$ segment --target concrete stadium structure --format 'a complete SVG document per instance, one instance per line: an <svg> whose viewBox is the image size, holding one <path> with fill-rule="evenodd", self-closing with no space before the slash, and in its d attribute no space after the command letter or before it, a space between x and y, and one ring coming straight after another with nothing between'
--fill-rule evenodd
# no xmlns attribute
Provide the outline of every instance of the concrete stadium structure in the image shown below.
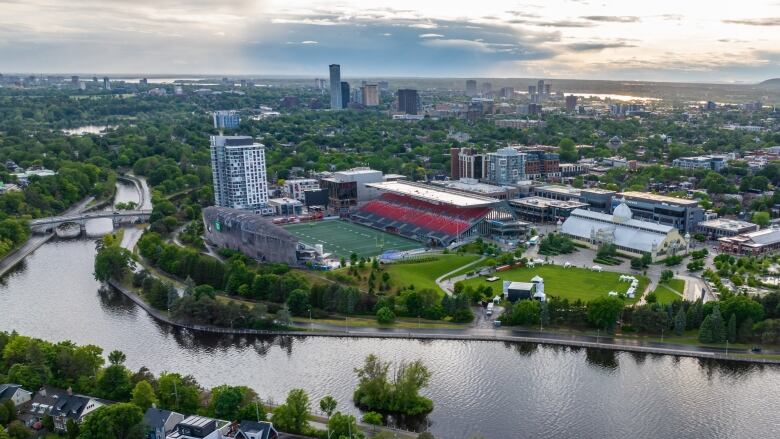
<svg viewBox="0 0 780 439"><path fill-rule="evenodd" d="M261 262L279 262L294 266L316 261L317 252L311 248L299 243L298 238L260 215L241 210L211 206L203 209L203 217L206 241L220 248L226 248L239 251Z"/></svg>

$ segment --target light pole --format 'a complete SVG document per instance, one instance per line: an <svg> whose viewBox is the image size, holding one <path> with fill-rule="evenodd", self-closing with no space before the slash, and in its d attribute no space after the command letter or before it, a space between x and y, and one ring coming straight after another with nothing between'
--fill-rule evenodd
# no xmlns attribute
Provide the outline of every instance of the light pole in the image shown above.
<svg viewBox="0 0 780 439"><path fill-rule="evenodd" d="M725 355L728 356L728 352L729 342L727 338L726 343L726 350Z"/></svg>
<svg viewBox="0 0 780 439"><path fill-rule="evenodd" d="M309 313L310 325L310 329L313 329L312 312L312 308L310 304L308 309Z"/></svg>

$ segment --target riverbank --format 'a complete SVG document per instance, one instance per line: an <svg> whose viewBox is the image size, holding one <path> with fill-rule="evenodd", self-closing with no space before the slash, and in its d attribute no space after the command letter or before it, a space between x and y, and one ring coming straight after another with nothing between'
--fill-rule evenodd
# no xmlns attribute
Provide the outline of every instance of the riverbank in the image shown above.
<svg viewBox="0 0 780 439"><path fill-rule="evenodd" d="M722 360L770 364L780 364L780 359L769 358L741 353L726 354L711 350L702 350L686 349L673 345L658 343L651 345L636 341L590 341L577 339L573 336L566 337L555 334L544 334L544 336L524 335L517 335L511 330L504 329L459 331L455 330L433 332L426 330L404 329L406 330L382 329L372 331L344 329L344 331L330 330L307 330L303 327L300 331L288 330L263 330L226 328L207 325L190 325L175 321L166 313L152 307L130 289L113 280L108 282L112 287L121 292L157 320L175 327L201 332L224 334L268 336L295 336L349 338L401 339L434 340L479 341L496 341L522 343L528 343L633 352Z"/></svg>

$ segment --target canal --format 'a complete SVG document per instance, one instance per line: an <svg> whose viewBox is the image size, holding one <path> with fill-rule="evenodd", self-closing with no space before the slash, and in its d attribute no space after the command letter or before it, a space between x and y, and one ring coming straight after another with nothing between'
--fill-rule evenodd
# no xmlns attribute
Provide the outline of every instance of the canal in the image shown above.
<svg viewBox="0 0 780 439"><path fill-rule="evenodd" d="M426 421L437 437L464 438L479 435L485 438L564 437L620 438L625 437L778 437L780 430L776 409L780 404L780 368L726 363L687 358L496 342L426 341L288 337L265 338L195 334L157 323L118 292L102 292L91 274L95 247L92 241L84 239L46 243L0 282L0 330L13 331L53 341L69 340L125 351L129 368L149 367L153 372L176 371L191 374L207 387L224 383L252 386L263 398L281 402L289 389L303 387L315 402L329 393L339 401L339 409L357 413L350 400L356 381L353 371L370 352L393 361L422 359L434 374L426 394L434 400L436 408ZM141 231L129 229L129 236Z"/></svg>

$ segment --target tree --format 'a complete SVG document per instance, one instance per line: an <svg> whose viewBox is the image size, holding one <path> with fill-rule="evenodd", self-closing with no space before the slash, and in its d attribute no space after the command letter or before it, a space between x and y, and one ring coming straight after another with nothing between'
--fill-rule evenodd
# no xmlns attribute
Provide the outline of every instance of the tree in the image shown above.
<svg viewBox="0 0 780 439"><path fill-rule="evenodd" d="M23 423L17 420L12 422L7 426L7 430L8 436L12 439L31 439L34 435L33 431L30 429Z"/></svg>
<svg viewBox="0 0 780 439"><path fill-rule="evenodd" d="M180 374L163 372L158 379L157 395L161 408L186 413L192 413L196 412L200 405L200 388L195 380L190 376L182 377Z"/></svg>
<svg viewBox="0 0 780 439"><path fill-rule="evenodd" d="M376 314L377 318L377 322L381 324L392 324L395 320L395 315L389 307L384 306L378 309Z"/></svg>
<svg viewBox="0 0 780 439"><path fill-rule="evenodd" d="M131 402L141 408L144 412L149 408L157 403L158 401L151 384L147 380L142 380L137 383L133 389Z"/></svg>
<svg viewBox="0 0 780 439"><path fill-rule="evenodd" d="M334 412L337 406L337 401L332 396L328 395L320 400L319 404L320 408L328 417L332 416L333 412Z"/></svg>
<svg viewBox="0 0 780 439"><path fill-rule="evenodd" d="M699 329L698 340L702 343L713 343L714 341L712 319L712 315L707 315L704 319Z"/></svg>
<svg viewBox="0 0 780 439"><path fill-rule="evenodd" d="M728 321L727 333L727 337L728 341L732 343L736 342L737 336L737 325L736 314L732 314Z"/></svg>
<svg viewBox="0 0 780 439"><path fill-rule="evenodd" d="M541 325L546 326L548 326L550 322L550 317L549 304L545 301L540 303L540 321Z"/></svg>
<svg viewBox="0 0 780 439"><path fill-rule="evenodd" d="M107 399L118 401L125 401L131 398L132 386L130 373L122 364L113 364L102 371L98 378L97 383L98 390L101 396Z"/></svg>
<svg viewBox="0 0 780 439"><path fill-rule="evenodd" d="M641 258L642 266L644 267L648 267L652 262L652 256L648 253L643 253Z"/></svg>
<svg viewBox="0 0 780 439"><path fill-rule="evenodd" d="M330 437L339 438L349 438L362 439L363 435L357 425L356 419L353 415L344 414L340 412L336 412L328 421L328 429L331 435Z"/></svg>
<svg viewBox="0 0 780 439"><path fill-rule="evenodd" d="M610 296L594 299L587 304L587 318L589 322L595 326L609 331L613 328L619 317L623 309L623 302L615 297Z"/></svg>
<svg viewBox="0 0 780 439"><path fill-rule="evenodd" d="M673 279L674 275L674 273L670 270L664 270L661 272L660 281L662 283L667 283Z"/></svg>
<svg viewBox="0 0 780 439"><path fill-rule="evenodd" d="M563 138L559 143L559 154L561 162L573 163L577 161L579 157L576 148L576 144L572 139L568 138Z"/></svg>
<svg viewBox="0 0 780 439"><path fill-rule="evenodd" d="M70 418L68 418L66 422L66 436L70 439L75 439L79 437L80 433L80 425Z"/></svg>
<svg viewBox="0 0 780 439"><path fill-rule="evenodd" d="M302 289L294 289L289 295L286 302L289 309L292 314L298 316L302 316L306 314L310 308L309 297L309 293Z"/></svg>
<svg viewBox="0 0 780 439"><path fill-rule="evenodd" d="M767 227L769 225L771 218L769 213L763 211L753 212L752 218L752 222L753 222L763 228Z"/></svg>
<svg viewBox="0 0 780 439"><path fill-rule="evenodd" d="M98 251L95 257L94 264L94 275L95 279L103 282L113 279L121 280L129 271L135 267L135 263L132 257L132 253L128 250L121 247L116 243L109 243L104 241L98 247Z"/></svg>
<svg viewBox="0 0 780 439"><path fill-rule="evenodd" d="M721 314L719 304L718 306L717 302L713 308L711 316L712 330L712 334L713 343L722 343L726 338L726 330L724 322Z"/></svg>
<svg viewBox="0 0 780 439"><path fill-rule="evenodd" d="M540 304L538 301L527 299L529 300L519 300L512 308L511 313L506 320L509 325L538 325L540 318Z"/></svg>
<svg viewBox="0 0 780 439"><path fill-rule="evenodd" d="M303 389L294 389L289 392L285 403L279 406L274 410L272 419L273 423L277 425L280 430L290 433L297 434L302 434L308 426L308 421L310 409L309 397Z"/></svg>
<svg viewBox="0 0 780 439"><path fill-rule="evenodd" d="M126 356L123 352L118 350L114 350L109 354L108 358L111 365L119 365L123 364L126 360Z"/></svg>
<svg viewBox="0 0 780 439"><path fill-rule="evenodd" d="M681 305L680 308L675 318L674 325L674 330L675 334L679 336L683 335L686 328L686 315L685 311Z"/></svg>
<svg viewBox="0 0 780 439"><path fill-rule="evenodd" d="M382 425L382 415L376 412L371 411L364 413L361 420L365 423L373 426L373 432L376 432L376 426Z"/></svg>
<svg viewBox="0 0 780 439"><path fill-rule="evenodd" d="M126 439L141 439L143 436L143 413L139 407L133 404L127 403L119 403L101 407L96 410L87 416L81 426L81 431L79 435L79 439L103 439L107 438Z"/></svg>
<svg viewBox="0 0 780 439"><path fill-rule="evenodd" d="M208 406L208 410L211 415L219 419L224 419L234 421L240 421L240 413L243 406L250 406L254 407L252 403L256 399L256 395L248 387L222 385L212 389L211 394L211 399ZM251 418L255 418L253 412Z"/></svg>

